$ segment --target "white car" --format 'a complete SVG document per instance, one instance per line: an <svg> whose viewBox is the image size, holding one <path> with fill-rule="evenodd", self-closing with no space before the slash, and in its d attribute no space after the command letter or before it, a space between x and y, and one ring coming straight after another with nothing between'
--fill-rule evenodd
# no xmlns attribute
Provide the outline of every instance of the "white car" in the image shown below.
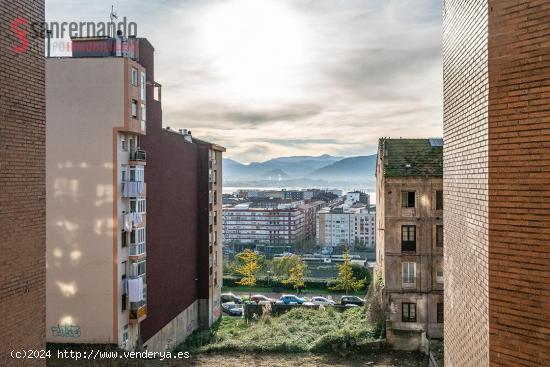
<svg viewBox="0 0 550 367"><path fill-rule="evenodd" d="M314 305L318 305L329 306L337 304L335 302L335 301L328 299L324 297L318 296L316 296L311 298L310 302L314 304Z"/></svg>

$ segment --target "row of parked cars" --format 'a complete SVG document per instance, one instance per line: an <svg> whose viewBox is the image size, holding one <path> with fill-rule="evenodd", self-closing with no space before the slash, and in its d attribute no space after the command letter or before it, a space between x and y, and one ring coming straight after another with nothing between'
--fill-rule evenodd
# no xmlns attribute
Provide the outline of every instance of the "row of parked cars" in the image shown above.
<svg viewBox="0 0 550 367"><path fill-rule="evenodd" d="M350 307L364 306L365 301L359 297L355 296L342 296L339 303L338 303L331 299L321 296L315 296L310 299L308 299L289 294L283 295L277 300L268 297L260 294L257 294L250 297L248 301L251 303L262 305L269 304L301 305L310 306L318 305L329 306L338 304ZM223 311L231 315L237 316L241 316L243 311L243 298L231 293L223 293L221 296L222 307Z"/></svg>

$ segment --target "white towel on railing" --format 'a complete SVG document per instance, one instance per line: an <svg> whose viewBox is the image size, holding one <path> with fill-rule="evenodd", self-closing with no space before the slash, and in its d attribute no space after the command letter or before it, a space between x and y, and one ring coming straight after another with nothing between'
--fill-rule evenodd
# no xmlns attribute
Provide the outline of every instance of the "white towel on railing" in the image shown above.
<svg viewBox="0 0 550 367"><path fill-rule="evenodd" d="M143 217L142 213L132 212L124 215L123 219L124 225L124 229L126 232L130 232L136 227L142 224L143 222Z"/></svg>
<svg viewBox="0 0 550 367"><path fill-rule="evenodd" d="M145 187L144 182L140 181L128 181L123 183L123 186L122 193L124 197L134 197L143 196L145 192Z"/></svg>
<svg viewBox="0 0 550 367"><path fill-rule="evenodd" d="M132 278L128 279L128 292L129 302L139 302L144 300L143 288L143 279L142 277L138 277L136 278Z"/></svg>

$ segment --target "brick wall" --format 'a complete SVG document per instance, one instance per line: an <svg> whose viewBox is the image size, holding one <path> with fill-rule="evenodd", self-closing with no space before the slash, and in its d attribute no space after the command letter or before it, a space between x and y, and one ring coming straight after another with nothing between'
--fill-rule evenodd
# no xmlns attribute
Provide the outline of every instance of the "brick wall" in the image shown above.
<svg viewBox="0 0 550 367"><path fill-rule="evenodd" d="M489 25L489 203L489 306L491 366L550 366L550 0L490 0Z"/></svg>
<svg viewBox="0 0 550 367"><path fill-rule="evenodd" d="M11 1L1 0L0 5L0 227L0 313L0 366L33 366L46 365L44 360L13 360L8 353L13 349L43 349L45 340L45 104L44 41L29 36L29 46L25 52L15 53L12 49L20 44L11 29L12 21L18 17L24 17L28 23L44 21L44 1L17 0Z"/></svg>
<svg viewBox="0 0 550 367"><path fill-rule="evenodd" d="M445 362L447 366L550 366L550 226L550 58L550 0L446 0L444 12L444 51L445 207L445 288Z"/></svg>
<svg viewBox="0 0 550 367"><path fill-rule="evenodd" d="M489 361L488 236L488 83L487 66L488 51L487 36L488 12L487 0L444 0L444 40L443 44L444 62L444 195L445 205L444 216L445 246L444 250L445 268L445 365L449 367L487 366Z"/></svg>

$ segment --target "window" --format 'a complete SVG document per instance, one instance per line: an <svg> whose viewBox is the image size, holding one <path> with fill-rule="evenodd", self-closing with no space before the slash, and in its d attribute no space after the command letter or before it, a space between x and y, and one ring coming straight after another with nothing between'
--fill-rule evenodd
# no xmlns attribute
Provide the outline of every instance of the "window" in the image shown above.
<svg viewBox="0 0 550 367"><path fill-rule="evenodd" d="M124 260L121 264L121 278L122 280L126 279L127 273L127 262L125 261Z"/></svg>
<svg viewBox="0 0 550 367"><path fill-rule="evenodd" d="M144 275L146 271L146 262L147 261L143 260L139 262L135 262L131 263L130 272L130 276L132 277L136 277Z"/></svg>
<svg viewBox="0 0 550 367"><path fill-rule="evenodd" d="M135 212L142 213L142 214L146 213L146 199L144 198L140 198L136 199L131 199L130 202L130 212Z"/></svg>
<svg viewBox="0 0 550 367"><path fill-rule="evenodd" d="M131 70L131 84L135 86L139 85L138 84L138 70L134 67L132 67Z"/></svg>
<svg viewBox="0 0 550 367"><path fill-rule="evenodd" d="M141 130L145 130L146 124L146 109L145 104L142 103L141 106Z"/></svg>
<svg viewBox="0 0 550 367"><path fill-rule="evenodd" d="M415 208L416 206L416 196L414 191L410 192L402 192L402 207L407 208Z"/></svg>
<svg viewBox="0 0 550 367"><path fill-rule="evenodd" d="M416 274L416 263L412 262L405 262L403 263L402 264L402 282L404 287L413 287L415 286Z"/></svg>
<svg viewBox="0 0 550 367"><path fill-rule="evenodd" d="M415 252L416 250L416 226L414 225L404 225L401 227L402 231L402 251L406 251Z"/></svg>
<svg viewBox="0 0 550 367"><path fill-rule="evenodd" d="M125 325L123 329L123 335L122 339L124 344L126 344L128 341L128 325Z"/></svg>
<svg viewBox="0 0 550 367"><path fill-rule="evenodd" d="M127 232L123 229L122 228L121 235L121 247L126 247L127 245Z"/></svg>
<svg viewBox="0 0 550 367"><path fill-rule="evenodd" d="M125 311L127 308L127 295L125 292L121 297L121 311Z"/></svg>
<svg viewBox="0 0 550 367"><path fill-rule="evenodd" d="M444 321L444 304L442 303L437 303L437 323L443 323Z"/></svg>
<svg viewBox="0 0 550 367"><path fill-rule="evenodd" d="M128 150L128 147L125 135L120 134L122 135L120 135L121 146L121 150L126 151Z"/></svg>
<svg viewBox="0 0 550 367"><path fill-rule="evenodd" d="M443 191L436 191L436 210L442 210L443 208Z"/></svg>
<svg viewBox="0 0 550 367"><path fill-rule="evenodd" d="M443 247L444 242L444 238L443 225L437 225L436 228L436 246L439 247Z"/></svg>
<svg viewBox="0 0 550 367"><path fill-rule="evenodd" d="M416 322L416 304L414 303L402 303L402 322Z"/></svg>
<svg viewBox="0 0 550 367"><path fill-rule="evenodd" d="M137 101L132 99L131 104L131 114L132 118L137 118L138 116L138 105Z"/></svg>
<svg viewBox="0 0 550 367"><path fill-rule="evenodd" d="M436 282L439 283L443 283L444 281L444 277L443 268L439 267L438 267L436 271Z"/></svg>
<svg viewBox="0 0 550 367"><path fill-rule="evenodd" d="M143 182L144 180L144 167L142 166L129 166L129 180L132 181Z"/></svg>
<svg viewBox="0 0 550 367"><path fill-rule="evenodd" d="M146 100L146 75L144 71L142 71L141 74L140 93L141 100L144 101Z"/></svg>

